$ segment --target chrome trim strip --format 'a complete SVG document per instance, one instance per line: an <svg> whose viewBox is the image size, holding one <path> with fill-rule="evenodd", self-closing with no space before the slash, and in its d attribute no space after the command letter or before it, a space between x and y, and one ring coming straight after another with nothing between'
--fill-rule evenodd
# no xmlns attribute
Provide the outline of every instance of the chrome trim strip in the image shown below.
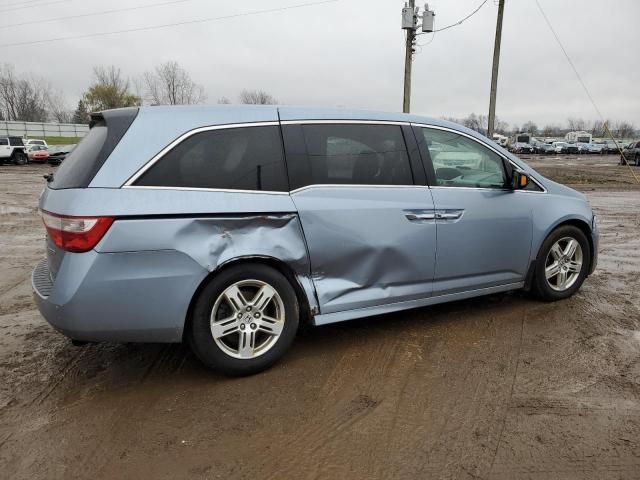
<svg viewBox="0 0 640 480"><path fill-rule="evenodd" d="M351 189L358 188L430 188L426 185L399 185L359 184L312 184L300 187L289 192L291 194L298 193L305 190L319 188L347 188Z"/></svg>
<svg viewBox="0 0 640 480"><path fill-rule="evenodd" d="M375 125L410 125L410 122L395 121L379 120L361 120L345 119L333 120L327 119L309 120L305 120L301 119L299 120L288 120L280 121L281 125L310 124L352 124Z"/></svg>
<svg viewBox="0 0 640 480"><path fill-rule="evenodd" d="M458 134L466 137L488 148L505 160L509 162L512 166L518 169L522 168L495 148L491 144L481 141L473 136L459 130L440 126L418 123L411 123L411 126L423 127L446 131ZM539 187L543 190L541 192L537 191L513 190L517 192L532 193L547 193L546 188L537 180L532 176L530 176L531 180ZM472 187L443 187L435 186L432 188L476 188L484 190L488 188ZM501 190L512 191L508 189L487 189L490 190Z"/></svg>
<svg viewBox="0 0 640 480"><path fill-rule="evenodd" d="M173 141L148 161L140 168L121 186L126 187L130 186L142 175L174 147L186 139L198 133L207 131L237 128L253 127L260 126L279 126L279 121L266 121L264 122L240 123L216 125L197 128L186 132Z"/></svg>
<svg viewBox="0 0 640 480"><path fill-rule="evenodd" d="M229 193L240 193L259 194L282 195L289 195L289 192L274 191L266 190L254 190L232 189L205 188L195 187L179 187L157 186L148 186L126 185L120 188L127 189L161 190L191 191L206 192Z"/></svg>

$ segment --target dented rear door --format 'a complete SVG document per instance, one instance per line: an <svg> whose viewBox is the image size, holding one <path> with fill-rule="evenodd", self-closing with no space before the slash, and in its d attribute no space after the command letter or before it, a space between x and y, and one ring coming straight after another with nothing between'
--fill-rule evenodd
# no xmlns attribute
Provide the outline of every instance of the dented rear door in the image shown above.
<svg viewBox="0 0 640 480"><path fill-rule="evenodd" d="M422 298L431 296L435 259L435 234L434 207L429 188L414 181L417 172L408 152L401 125L373 124L283 121L283 134L292 190L291 195L298 211L308 248L313 282L316 288L320 309L324 314Z"/></svg>

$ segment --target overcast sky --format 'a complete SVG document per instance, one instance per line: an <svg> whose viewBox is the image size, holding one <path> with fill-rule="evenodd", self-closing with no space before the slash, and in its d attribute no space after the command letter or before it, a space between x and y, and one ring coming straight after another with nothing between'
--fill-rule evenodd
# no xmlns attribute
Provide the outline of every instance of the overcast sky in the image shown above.
<svg viewBox="0 0 640 480"><path fill-rule="evenodd" d="M282 103L349 107L394 111L401 111L404 51L404 34L400 27L401 0L339 0L334 3L155 30L10 47L5 44L142 27L307 3L314 0L192 0L133 11L6 28L13 24L129 7L167 3L171 0L0 0L0 62L12 63L18 72L31 72L46 78L54 87L63 91L71 109L91 81L93 65L115 65L132 78L162 62L174 60L190 72L194 80L205 87L209 104L224 96L235 99L241 89L265 89ZM627 120L640 127L640 22L640 0L539 0L603 114L614 120ZM564 123L569 116L595 119L597 115L539 12L534 0L506 0L497 107L499 118L518 125L530 119L540 124ZM436 116L462 117L472 112L484 114L488 111L491 64L498 0L489 0L482 9L463 24L439 34L415 56L413 83L412 112ZM483 0L442 0L429 2L436 15L436 28L453 23L472 11ZM430 34L419 37L420 44L430 40Z"/></svg>

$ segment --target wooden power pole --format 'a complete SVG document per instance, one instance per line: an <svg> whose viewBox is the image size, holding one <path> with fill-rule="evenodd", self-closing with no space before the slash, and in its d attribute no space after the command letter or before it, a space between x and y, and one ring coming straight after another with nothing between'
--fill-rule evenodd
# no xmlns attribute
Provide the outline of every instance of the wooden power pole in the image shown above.
<svg viewBox="0 0 640 480"><path fill-rule="evenodd" d="M416 36L416 29L414 25L414 28L406 28L405 60L404 75L403 113L410 113L411 83L413 51L413 47ZM408 8L415 12L415 0L408 0Z"/></svg>
<svg viewBox="0 0 640 480"><path fill-rule="evenodd" d="M505 0L499 0L498 11L494 49L491 84L489 113L488 122L488 129L487 136L492 139L495 129L495 112L499 63L500 53L503 18Z"/></svg>

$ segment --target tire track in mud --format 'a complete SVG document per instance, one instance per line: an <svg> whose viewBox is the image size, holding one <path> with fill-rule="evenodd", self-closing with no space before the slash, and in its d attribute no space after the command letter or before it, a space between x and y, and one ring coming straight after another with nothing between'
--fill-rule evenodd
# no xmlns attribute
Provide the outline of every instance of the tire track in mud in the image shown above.
<svg viewBox="0 0 640 480"><path fill-rule="evenodd" d="M502 312L488 322L473 322L469 327L469 336L484 344L482 348L467 350L464 345L455 345L459 340L444 319L457 312L437 312L434 318L415 319L385 326L373 340L349 346L335 366L318 394L322 402L321 407L281 443L279 439L271 439L270 445L264 446L247 474L255 469L266 478L343 478L354 470L363 472L362 478L391 478L424 476L435 472L438 468L453 464L462 456L468 459L460 467L474 473L483 459L488 469L491 453L497 451L498 427L508 413L508 396L515 380L514 368L518 361L518 347L523 330L522 322L513 322L513 305L506 305ZM502 350L505 355L502 363L491 365L480 358L488 350ZM506 327L515 330L512 341L501 343L495 335ZM477 436L466 434L470 431L483 431L485 446L476 447ZM503 371L502 375L508 382L491 382L495 367ZM482 420L488 407L491 411L491 422ZM454 353L456 366L448 366L450 353ZM371 353L375 341L383 344ZM522 319L525 309L517 309ZM390 452L395 461L387 461ZM359 400L365 405L358 409Z"/></svg>
<svg viewBox="0 0 640 480"><path fill-rule="evenodd" d="M416 352L399 352L401 339L405 337L399 332L392 335L379 335L382 329L377 327L375 341L379 341L375 353L371 353L372 343L362 338L350 345L337 361L318 393L321 404L308 420L279 446L278 450L287 455L273 455L272 448L263 448L252 466L262 472L266 479L322 476L322 471L327 468L327 457L338 455L337 449L341 440L352 432L356 425L392 402L391 394L398 383L404 384L410 371L412 353L417 358ZM350 333L358 333L356 329L350 329ZM403 374L401 366L407 368Z"/></svg>

